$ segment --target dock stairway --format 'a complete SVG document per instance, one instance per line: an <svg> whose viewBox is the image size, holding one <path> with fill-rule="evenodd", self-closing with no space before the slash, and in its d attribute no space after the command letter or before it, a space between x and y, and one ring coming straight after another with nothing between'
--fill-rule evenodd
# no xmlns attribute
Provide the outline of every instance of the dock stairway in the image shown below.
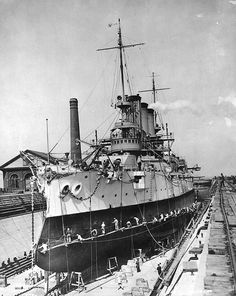
<svg viewBox="0 0 236 296"><path fill-rule="evenodd" d="M0 274L6 276L6 278L8 278L16 274L22 273L24 271L30 268L31 268L32 263L32 259L30 255L22 258L20 259L15 260L17 261L11 262L4 267L1 267L0 270Z"/></svg>

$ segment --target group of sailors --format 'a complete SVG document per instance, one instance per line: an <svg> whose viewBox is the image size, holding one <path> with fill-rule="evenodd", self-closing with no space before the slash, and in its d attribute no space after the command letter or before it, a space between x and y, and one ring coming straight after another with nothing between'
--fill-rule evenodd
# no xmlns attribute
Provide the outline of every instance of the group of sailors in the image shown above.
<svg viewBox="0 0 236 296"><path fill-rule="evenodd" d="M147 222L145 218L143 217L141 222L140 219L136 216L134 216L134 217L126 222L126 227L120 227L119 223L120 224L118 219L114 217L112 222L113 226L113 230L109 227L105 228L107 227L104 221L102 221L100 228L100 234L104 235L107 233L115 231L127 229L133 227L140 225L145 225ZM171 210L171 211L164 214L162 212L158 217L154 216L149 222L153 223L161 223L166 221L167 219L178 216L178 215L192 212L196 209L197 205L197 203L193 203L191 207L183 207L185 208ZM72 240L72 232L70 228L67 228L66 233L66 242L70 243ZM98 230L94 228L90 231L91 237L96 237L98 234ZM84 239L80 234L76 234L78 242L79 241L83 241Z"/></svg>
<svg viewBox="0 0 236 296"><path fill-rule="evenodd" d="M102 221L101 226L101 231L99 231L101 235L105 235L107 233L131 228L147 224L147 220L143 217L141 222L140 220L136 215L129 220L126 223L126 227L120 227L118 219L114 217L112 222L113 226L113 229L109 228L111 227L106 227L106 225L104 221ZM155 216L148 222L153 224L158 223L162 223L166 221L168 219L182 214L189 213L195 211L197 207L197 203L193 203L191 207L186 207L179 209L171 210L171 211L164 214L162 213L157 217ZM77 233L76 236L73 234L72 229L68 227L68 228L65 229L65 234L64 232L65 240L66 244L72 242L76 237L77 241L81 242L85 240L81 235ZM45 254L48 250L49 248L48 243L44 243L42 244L40 249L41 253ZM87 239L92 238L98 236L98 232L96 228L92 229L90 233L90 237L85 239Z"/></svg>

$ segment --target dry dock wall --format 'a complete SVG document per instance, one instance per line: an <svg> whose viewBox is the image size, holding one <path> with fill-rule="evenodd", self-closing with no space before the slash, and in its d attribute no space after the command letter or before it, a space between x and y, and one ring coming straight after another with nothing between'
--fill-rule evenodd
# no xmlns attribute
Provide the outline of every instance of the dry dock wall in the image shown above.
<svg viewBox="0 0 236 296"><path fill-rule="evenodd" d="M32 214L23 214L25 215L14 216L16 217L5 218L0 220L0 265L4 260L6 264L6 262L9 257L12 261L15 256L23 257L24 251L28 254L32 247ZM37 242L39 236L42 228L43 220L43 212L34 213L34 234L35 242Z"/></svg>

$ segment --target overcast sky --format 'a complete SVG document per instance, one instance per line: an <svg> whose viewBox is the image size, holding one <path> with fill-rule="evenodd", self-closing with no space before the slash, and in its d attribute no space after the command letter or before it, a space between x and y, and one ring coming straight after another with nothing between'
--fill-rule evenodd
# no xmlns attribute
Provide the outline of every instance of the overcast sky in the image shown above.
<svg viewBox="0 0 236 296"><path fill-rule="evenodd" d="M199 164L202 168L201 174L216 175L222 172L226 174L236 174L236 5L236 0L205 0L201 1L191 0L180 1L160 0L141 1L135 0L99 0L95 1L65 0L44 1L38 0L0 0L0 133L1 137L0 160L1 165L17 154L21 150L27 149L46 151L46 117L49 121L50 147L54 146L60 138L64 135L54 152L69 152L69 99L76 96L79 100L81 128L81 134L83 139L107 118L107 122L98 129L99 136L103 136L114 117L114 110L110 107L112 100L112 88L116 62L116 51L96 52L97 48L117 45L117 26L108 27L109 22L115 24L120 17L124 43L145 42L145 45L127 50L127 64L134 91L151 87L151 72L155 72L158 86L172 88L159 95L158 107L162 109L164 120L169 122L169 129L174 132L176 141L172 149L181 156L185 157L189 165ZM144 99L151 103L150 95L145 94Z"/></svg>

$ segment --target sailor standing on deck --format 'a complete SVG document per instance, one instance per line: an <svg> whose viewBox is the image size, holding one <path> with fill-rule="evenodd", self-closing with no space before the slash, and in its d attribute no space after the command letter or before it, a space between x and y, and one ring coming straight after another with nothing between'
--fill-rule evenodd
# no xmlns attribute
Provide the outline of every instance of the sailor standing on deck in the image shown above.
<svg viewBox="0 0 236 296"><path fill-rule="evenodd" d="M101 225L101 229L103 236L105 233L105 225L104 220Z"/></svg>
<svg viewBox="0 0 236 296"><path fill-rule="evenodd" d="M153 224L159 221L157 219L154 215L152 222Z"/></svg>
<svg viewBox="0 0 236 296"><path fill-rule="evenodd" d="M136 266L137 272L140 272L141 271L140 266L140 258L138 257L136 261Z"/></svg>
<svg viewBox="0 0 236 296"><path fill-rule="evenodd" d="M72 232L70 228L68 227L66 231L66 234L67 242L70 243L72 239L71 235L72 237Z"/></svg>
<svg viewBox="0 0 236 296"><path fill-rule="evenodd" d="M160 262L157 267L157 269L159 277L161 276L162 270Z"/></svg>
<svg viewBox="0 0 236 296"><path fill-rule="evenodd" d="M130 228L132 225L130 221L128 221L126 222L127 228Z"/></svg>
<svg viewBox="0 0 236 296"><path fill-rule="evenodd" d="M114 218L112 223L114 223L114 226L116 231L119 230L118 220L115 218Z"/></svg>
<svg viewBox="0 0 236 296"><path fill-rule="evenodd" d="M136 223L136 225L139 225L139 218L135 216L134 219Z"/></svg>
<svg viewBox="0 0 236 296"><path fill-rule="evenodd" d="M79 234L77 234L77 238L79 242L80 240L80 242L84 240L83 239L81 235Z"/></svg>
<svg viewBox="0 0 236 296"><path fill-rule="evenodd" d="M120 289L124 290L124 288L122 284L122 275L121 271L118 271L117 276L118 290Z"/></svg>

